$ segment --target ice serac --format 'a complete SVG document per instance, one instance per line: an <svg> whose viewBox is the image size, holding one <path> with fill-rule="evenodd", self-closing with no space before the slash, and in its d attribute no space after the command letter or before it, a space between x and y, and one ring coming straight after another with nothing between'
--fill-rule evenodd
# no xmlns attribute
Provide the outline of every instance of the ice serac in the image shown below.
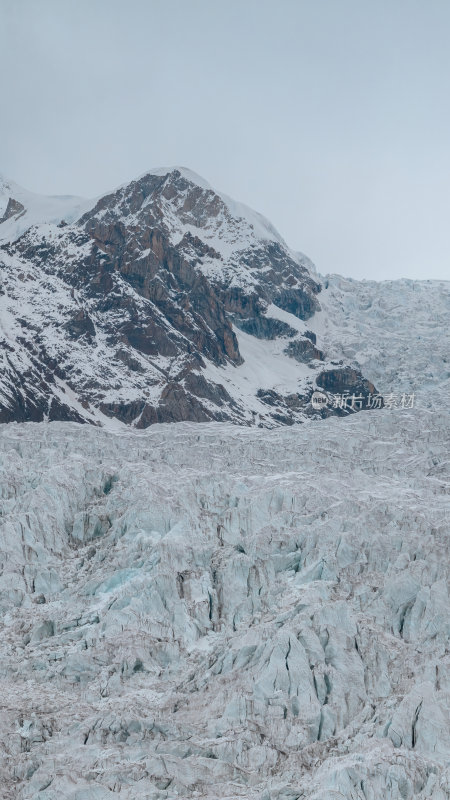
<svg viewBox="0 0 450 800"><path fill-rule="evenodd" d="M111 420L141 428L157 422L214 420L271 426L296 422L315 414L328 415L332 410L316 412L310 404L311 393L338 368L346 374L345 392L374 393L374 385L362 375L357 359L332 361L314 325L320 310L321 285L307 258L291 251L271 224L263 216L217 192L188 169L156 169L92 203L75 198L40 198L3 179L1 184L0 251L1 284L0 313L3 367L0 388L0 421L69 420L104 424ZM331 396L338 385L328 384Z"/></svg>
<svg viewBox="0 0 450 800"><path fill-rule="evenodd" d="M449 514L448 412L437 407L363 414L270 431L221 423L166 425L117 433L71 423L0 425L2 571L0 577L2 703L0 713L0 781L4 800L105 800L116 795L123 800L177 800L181 798L267 800L448 800L450 793L450 707L448 518Z"/></svg>

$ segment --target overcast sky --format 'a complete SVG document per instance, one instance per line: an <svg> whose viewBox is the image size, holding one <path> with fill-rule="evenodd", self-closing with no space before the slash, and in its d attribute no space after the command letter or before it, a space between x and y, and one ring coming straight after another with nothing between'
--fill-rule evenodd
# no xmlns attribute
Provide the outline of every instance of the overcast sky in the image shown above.
<svg viewBox="0 0 450 800"><path fill-rule="evenodd" d="M156 166L185 165L203 176L214 186L268 216L292 247L310 256L321 273L335 272L360 278L450 278L450 0L0 0L0 78L1 86L0 171L27 188L42 193L96 196Z"/></svg>

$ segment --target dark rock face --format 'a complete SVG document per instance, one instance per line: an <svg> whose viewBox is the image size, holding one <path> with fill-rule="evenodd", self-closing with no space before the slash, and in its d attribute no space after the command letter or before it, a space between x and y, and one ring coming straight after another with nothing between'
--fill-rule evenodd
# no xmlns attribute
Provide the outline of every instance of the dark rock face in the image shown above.
<svg viewBox="0 0 450 800"><path fill-rule="evenodd" d="M33 364L31 360L27 368L22 372L18 372L7 355L4 354L3 365L8 365L2 376L2 395L0 405L0 423L19 422L39 422L45 419L52 421L66 421L85 422L84 418L72 407L53 394L54 386L54 381L50 370L39 364Z"/></svg>
<svg viewBox="0 0 450 800"><path fill-rule="evenodd" d="M148 301L144 318L142 304L127 300L130 319L119 328L130 346L148 355L175 356L181 346L188 352L201 352L216 363L224 363L228 360L240 364L240 357L236 338L217 292L183 255L170 244L168 237L158 231L149 232L146 227L140 237L134 230L129 239L123 222L107 228L102 221L97 227L93 218L85 224L96 245L94 260L88 267L96 269L91 279L88 270L84 277L90 282L93 294L100 294L103 308L107 309L108 299L120 307L124 304L114 291L116 285L115 276L120 276L136 294ZM147 254L136 259L136 249Z"/></svg>
<svg viewBox="0 0 450 800"><path fill-rule="evenodd" d="M323 361L324 355L322 351L317 348L310 338L305 336L305 338L299 339L289 343L285 351L289 355L293 358L302 363L306 363L312 359Z"/></svg>
<svg viewBox="0 0 450 800"><path fill-rule="evenodd" d="M88 313L83 309L81 309L75 313L71 319L67 322L64 325L70 336L76 339L82 336L86 336L89 341L95 336L95 327Z"/></svg>
<svg viewBox="0 0 450 800"><path fill-rule="evenodd" d="M298 392L284 395L274 390L259 390L257 394L261 402L272 408L271 417L281 424L293 425L298 419L299 412L304 417L313 416L314 413L310 401L310 393L304 394ZM330 416L330 409L328 414L321 414L321 416Z"/></svg>
<svg viewBox="0 0 450 800"><path fill-rule="evenodd" d="M352 393L361 394L365 397L369 394L375 394L376 390L373 384L362 376L360 372L350 367L344 367L344 368L325 370L317 377L316 382L319 387L332 393L341 394L347 394Z"/></svg>
<svg viewBox="0 0 450 800"><path fill-rule="evenodd" d="M0 219L0 224L4 222L14 216L22 214L25 212L24 206L18 201L10 197L4 214Z"/></svg>
<svg viewBox="0 0 450 800"><path fill-rule="evenodd" d="M306 261L294 257L267 221L248 209L229 202L181 169L149 174L102 198L75 223L32 227L13 243L0 248L1 290L8 299L7 312L14 320L3 343L3 370L0 421L53 419L85 421L100 425L108 416L141 428L156 422L223 420L253 423L256 412L241 395L230 372L244 364L234 327L259 340L289 341L283 352L292 359L292 366L324 358L310 330L301 335L296 327L267 313L271 303L299 320L310 319L319 308L320 284L309 274ZM305 393L255 392L254 397L267 416L261 424L290 424L305 414ZM0 223L24 208L12 198ZM328 372L320 380L333 382Z"/></svg>
<svg viewBox="0 0 450 800"><path fill-rule="evenodd" d="M82 217L80 223L102 250L119 262L121 271L141 294L150 297L162 263L175 282L180 282L182 290L191 290L206 261L215 262L221 269L207 281L214 286L224 310L238 317L258 316L267 304L271 302L303 319L310 317L319 307L316 297L321 285L312 279L307 269L292 258L280 242L249 237L241 221L233 218L227 205L213 190L194 185L177 169L165 175L148 175L118 191L101 199L93 209ZM223 241L223 228L227 229L230 239L241 236L244 246L224 260L218 250L190 232L184 232L175 249L170 244L171 224L165 212L168 204L179 225L194 225L210 235L218 231ZM246 273L248 280L240 284L236 280L236 270ZM123 220L132 220L132 224L125 224ZM136 254L145 254L136 261ZM205 313L204 302L201 311Z"/></svg>
<svg viewBox="0 0 450 800"><path fill-rule="evenodd" d="M280 320L263 316L260 314L246 319L244 318L235 317L235 325L241 330L251 335L261 339L267 339L271 340L281 337L285 338L295 336L297 332L286 323Z"/></svg>

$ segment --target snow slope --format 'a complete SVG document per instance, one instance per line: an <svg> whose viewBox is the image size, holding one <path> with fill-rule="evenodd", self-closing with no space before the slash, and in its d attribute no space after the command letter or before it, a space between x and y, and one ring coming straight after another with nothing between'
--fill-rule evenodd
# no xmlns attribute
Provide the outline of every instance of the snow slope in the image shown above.
<svg viewBox="0 0 450 800"><path fill-rule="evenodd" d="M92 201L74 196L46 196L30 192L9 179L0 175L0 220L4 215L8 206L8 202L10 198L18 202L23 208L19 210L0 224L0 245L5 243L14 241L32 226L44 223L58 223L64 220L68 223L73 222L80 217L83 212L92 205Z"/></svg>

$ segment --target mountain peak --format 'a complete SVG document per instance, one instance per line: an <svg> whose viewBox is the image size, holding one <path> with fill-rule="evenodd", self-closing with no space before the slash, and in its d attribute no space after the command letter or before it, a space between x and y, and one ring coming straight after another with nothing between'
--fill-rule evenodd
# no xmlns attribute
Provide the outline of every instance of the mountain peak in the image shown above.
<svg viewBox="0 0 450 800"><path fill-rule="evenodd" d="M1 264L5 294L0 298L5 361L0 386L0 420L68 419L103 424L110 419L142 428L155 422L225 420L267 426L294 423L315 414L309 400L316 385L332 391L352 389L366 395L373 387L352 364L343 365L339 371L326 355L310 321L319 310L320 283L311 273L309 260L290 250L270 223L258 213L216 191L199 176L184 167L156 168L93 202L70 197L44 197L8 186L6 215L0 218Z"/></svg>
<svg viewBox="0 0 450 800"><path fill-rule="evenodd" d="M168 177L170 176L176 178L181 177L191 183L196 185L205 190L210 191L214 191L213 187L201 176L193 170L183 166L175 165L176 166L162 167L156 167L148 170L140 176L137 180L146 176L151 175Z"/></svg>

